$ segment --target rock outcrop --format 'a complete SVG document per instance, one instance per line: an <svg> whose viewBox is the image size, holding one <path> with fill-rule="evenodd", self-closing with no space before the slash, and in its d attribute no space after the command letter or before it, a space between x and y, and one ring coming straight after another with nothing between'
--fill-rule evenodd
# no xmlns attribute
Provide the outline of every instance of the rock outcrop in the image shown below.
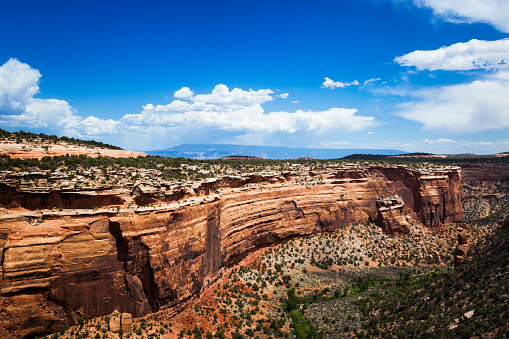
<svg viewBox="0 0 509 339"><path fill-rule="evenodd" d="M168 315L174 314L188 305L211 283L222 276L223 268L238 262L247 254L260 247L292 237L320 232L329 232L354 222L369 222L380 216L388 222L387 229L396 234L405 234L404 215L411 215L430 227L438 227L447 222L460 222L462 218L460 176L458 169L444 169L434 173L410 170L403 167L384 168L375 167L357 171L338 171L325 180L309 181L295 181L290 174L276 177L255 177L244 179L225 179L201 183L193 188L195 196L203 196L198 202L135 211L127 209L95 215L85 210L81 216L70 213L42 212L35 218L33 213L0 215L0 251L1 255L0 290L0 336L13 335L18 337L59 330L61 325L75 323L80 315L87 318L110 314L115 310L138 317L156 312ZM400 196L396 215L377 209L376 197ZM161 193L159 189L134 192L157 200Z"/></svg>
<svg viewBox="0 0 509 339"><path fill-rule="evenodd" d="M459 228L458 231L458 244L455 250L454 255L454 263L455 267L461 265L467 256L469 248L467 234L463 228Z"/></svg>
<svg viewBox="0 0 509 339"><path fill-rule="evenodd" d="M381 198L377 198L376 204L378 215L377 221L386 234L405 235L410 231L409 224L407 217L403 211L404 207L404 203L403 199L399 196L391 196L393 197Z"/></svg>

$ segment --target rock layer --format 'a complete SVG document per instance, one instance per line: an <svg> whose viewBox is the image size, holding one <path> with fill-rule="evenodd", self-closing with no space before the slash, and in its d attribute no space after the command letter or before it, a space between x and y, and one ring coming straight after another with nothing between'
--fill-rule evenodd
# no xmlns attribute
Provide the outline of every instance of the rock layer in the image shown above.
<svg viewBox="0 0 509 339"><path fill-rule="evenodd" d="M419 218L429 227L439 227L446 222L460 222L462 218L460 176L458 169L442 170L438 172L417 172L402 167L386 168L375 167L359 171L337 172L331 180L314 183L261 179L265 186L232 189L223 187L221 196L192 206L134 214L119 213L115 216L64 217L31 224L27 216L14 217L7 215L0 218L1 271L0 290L0 336L13 335L20 337L31 334L58 330L62 324L75 323L79 316L91 317L109 314L115 310L131 314L136 317L159 311L169 316L181 310L222 274L223 268L237 262L254 249L292 237L336 230L351 223L373 221L377 215L376 198L399 195L403 204L398 213ZM203 190L204 195L215 191L217 183L197 186L195 191ZM23 307L37 309L37 321L23 312ZM231 187L242 187L245 183L232 181Z"/></svg>

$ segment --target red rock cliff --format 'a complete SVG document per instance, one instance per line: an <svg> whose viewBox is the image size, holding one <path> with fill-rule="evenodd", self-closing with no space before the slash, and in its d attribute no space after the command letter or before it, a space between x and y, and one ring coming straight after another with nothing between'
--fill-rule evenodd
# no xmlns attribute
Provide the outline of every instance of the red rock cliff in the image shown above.
<svg viewBox="0 0 509 339"><path fill-rule="evenodd" d="M79 316L92 317L108 314L116 310L139 316L158 311L174 314L199 295L203 288L222 275L222 268L237 262L245 255L256 248L291 237L335 230L350 223L373 221L377 215L376 198L399 195L404 202L403 213L411 214L430 227L438 227L445 222L460 222L462 218L461 202L460 175L456 169L430 172L417 172L400 167L388 168L375 167L361 171L335 173L333 179L322 182L279 182L256 188L225 189L221 195L197 205L135 214L122 212L113 217L99 216L66 217L48 220L49 216L6 215L0 218L0 292L0 336L13 335L20 337L31 334L58 330L63 323L74 323Z"/></svg>

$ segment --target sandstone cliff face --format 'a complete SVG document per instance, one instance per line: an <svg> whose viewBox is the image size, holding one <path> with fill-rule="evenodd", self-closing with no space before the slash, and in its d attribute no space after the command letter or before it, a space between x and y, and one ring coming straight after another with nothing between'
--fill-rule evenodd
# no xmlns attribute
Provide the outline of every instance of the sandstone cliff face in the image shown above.
<svg viewBox="0 0 509 339"><path fill-rule="evenodd" d="M0 218L0 267L0 337L12 334L19 337L32 333L58 330L63 323L74 323L80 315L90 317L109 314L116 310L141 316L154 312L174 314L199 295L206 286L221 276L222 268L237 262L249 252L259 247L296 236L336 230L353 222L372 222L377 215L376 197L400 196L405 205L398 211L401 215L412 214L431 227L438 227L445 222L460 222L462 217L461 204L460 175L456 169L433 174L416 172L401 168L372 168L364 171L336 173L333 179L320 183L285 182L281 179L266 182L265 186L237 189L228 188L222 183L223 191L221 196L196 205L147 213L120 213L115 217L95 216L46 220L34 225L24 216L14 218L9 215ZM196 190L210 193L217 184L211 183L209 187L201 185ZM38 316L29 316L24 308L32 308ZM237 188L246 184L241 181L230 185Z"/></svg>
<svg viewBox="0 0 509 339"><path fill-rule="evenodd" d="M404 185L410 189L409 196L401 195L404 201L419 217L423 224L429 227L438 227L444 223L453 222L461 222L463 218L463 212L461 204L462 199L461 178L459 170L454 171L450 170L439 170L427 172L405 171L398 170L397 168L383 168L382 171L390 181L401 181ZM410 205L407 201L411 201Z"/></svg>

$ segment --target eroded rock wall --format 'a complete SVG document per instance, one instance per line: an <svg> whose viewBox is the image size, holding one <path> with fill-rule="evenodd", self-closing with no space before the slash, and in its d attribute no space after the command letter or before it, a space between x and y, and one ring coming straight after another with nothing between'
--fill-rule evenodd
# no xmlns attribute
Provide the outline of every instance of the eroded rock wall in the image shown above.
<svg viewBox="0 0 509 339"><path fill-rule="evenodd" d="M115 310L141 316L154 312L161 312L167 315L174 314L198 297L201 291L220 276L223 268L237 262L253 249L292 237L327 231L333 231L353 222L374 221L377 215L376 197L399 195L404 202L404 213L411 214L431 227L439 227L441 223L461 221L461 195L458 172L435 174L424 179L422 174L402 168L392 169L388 172L378 167L367 171L339 175L333 180L322 183L275 183L262 187L239 190L225 189L219 198L179 209L141 214L120 214L114 217L61 218L31 225L26 217L11 218L7 216L0 218L1 261L0 336L13 335L19 337L29 334L57 331L62 324L75 322L79 316L91 317L109 314ZM24 313L29 305L38 313L37 319Z"/></svg>
<svg viewBox="0 0 509 339"><path fill-rule="evenodd" d="M411 198L408 196L402 196L406 206L418 215L422 223L428 227L440 227L442 224L450 222L461 222L463 219L463 212L461 204L462 200L462 186L460 169L454 170L414 171L404 171L399 168L390 167L380 169L387 177L389 180L402 183L410 189ZM406 201L412 201L411 205Z"/></svg>

